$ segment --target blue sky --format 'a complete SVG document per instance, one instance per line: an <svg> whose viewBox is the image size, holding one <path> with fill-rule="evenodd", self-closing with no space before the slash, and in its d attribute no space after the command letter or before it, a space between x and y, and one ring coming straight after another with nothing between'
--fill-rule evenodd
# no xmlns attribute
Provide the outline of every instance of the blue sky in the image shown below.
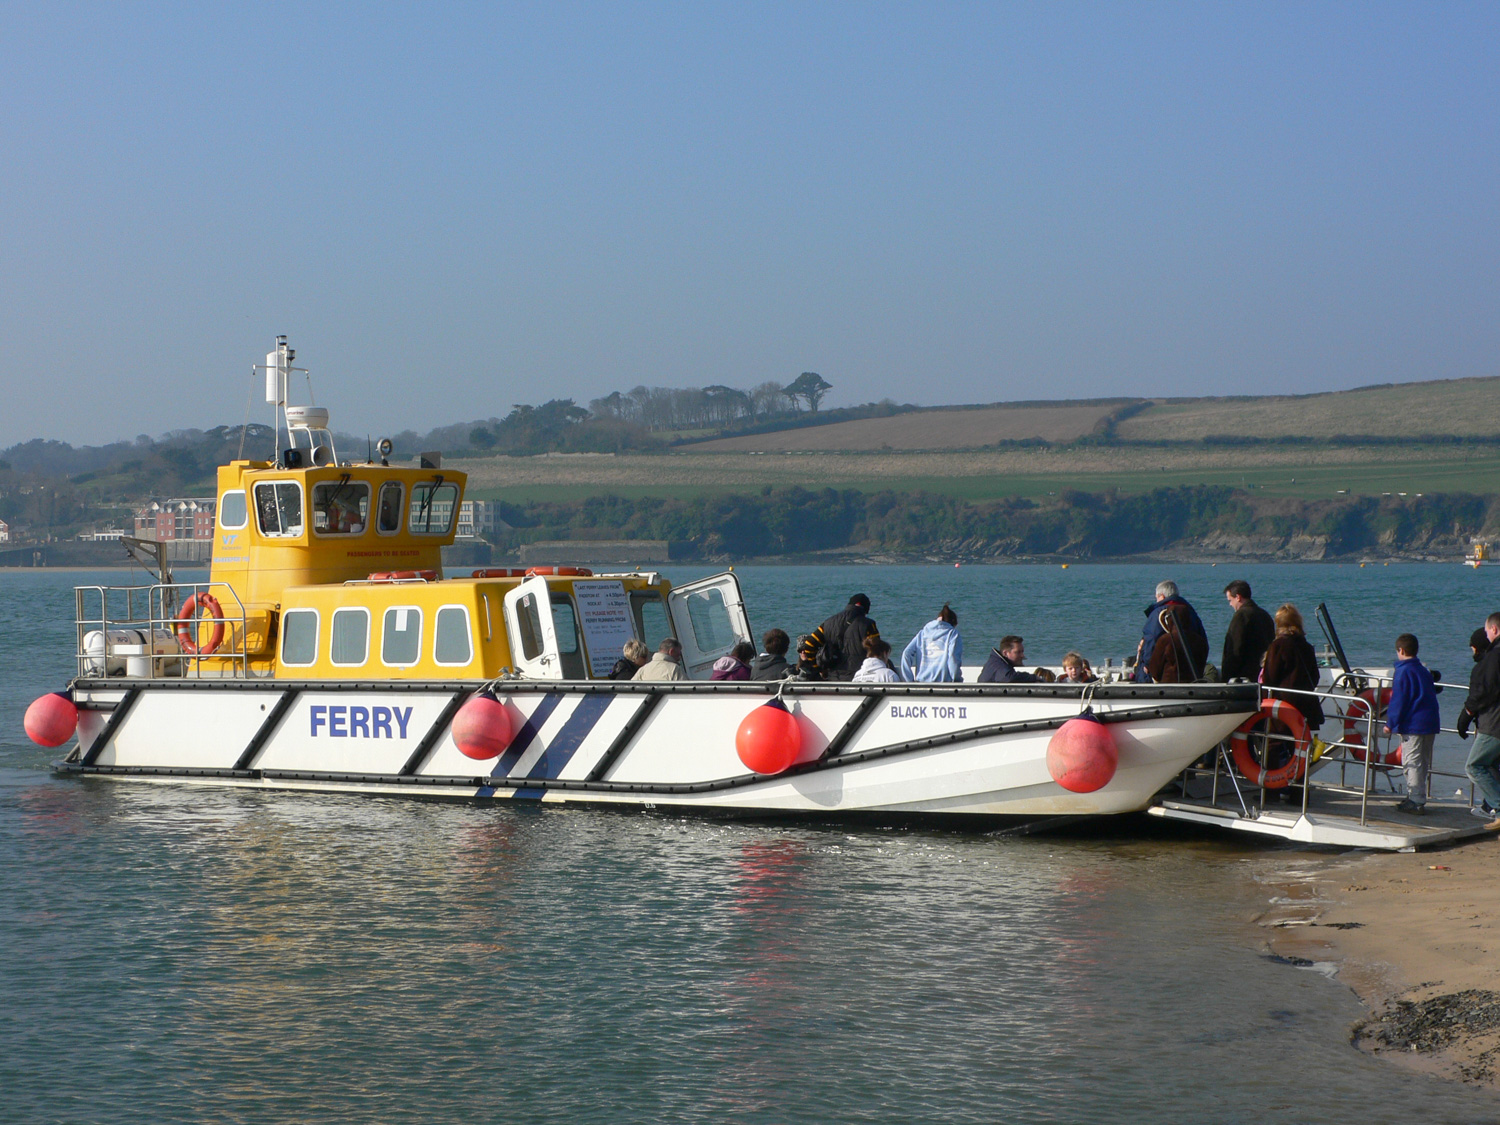
<svg viewBox="0 0 1500 1125"><path fill-rule="evenodd" d="M1130 4L68 5L1 6L0 323L5 339L0 445L38 435L88 443L244 420L250 367L286 332L340 429L377 434L505 413L512 403L590 397L636 385L752 384L815 369L835 385L827 406L889 398L928 404L1062 397L1302 392L1390 381L1500 374L1500 5Z"/></svg>

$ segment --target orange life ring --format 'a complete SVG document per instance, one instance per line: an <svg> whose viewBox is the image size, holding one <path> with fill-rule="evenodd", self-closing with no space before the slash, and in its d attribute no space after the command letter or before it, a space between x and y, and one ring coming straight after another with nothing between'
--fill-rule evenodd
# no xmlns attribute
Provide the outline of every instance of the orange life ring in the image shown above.
<svg viewBox="0 0 1500 1125"><path fill-rule="evenodd" d="M563 566L541 566L529 568L524 572L526 576L568 576L593 577L592 569L579 567Z"/></svg>
<svg viewBox="0 0 1500 1125"><path fill-rule="evenodd" d="M1342 741L1350 746L1355 759L1363 763L1367 757L1363 731L1372 707L1375 711L1375 721L1378 725L1384 719L1392 694L1390 687L1380 689L1378 700L1375 689L1369 688L1362 691L1351 701L1343 716L1344 728ZM1394 745L1375 757L1376 764L1400 765L1402 761L1400 745L1398 740Z"/></svg>
<svg viewBox="0 0 1500 1125"><path fill-rule="evenodd" d="M1253 783L1268 789L1281 789L1301 777L1305 769L1307 751L1311 745L1311 733L1301 712L1289 702L1274 698L1265 698L1261 702L1259 711L1233 732L1230 739L1231 754L1235 765L1241 774ZM1288 761L1276 769L1266 770L1256 759L1250 748L1249 737L1258 725L1276 722L1289 731L1294 741L1293 752Z"/></svg>
<svg viewBox="0 0 1500 1125"><path fill-rule="evenodd" d="M177 623L176 633L180 646L186 654L210 655L217 650L223 639L224 633L223 611L220 602L207 592L196 592L185 602L176 619ZM200 648L196 639L198 613L200 609L208 609L215 620L209 642Z"/></svg>
<svg viewBox="0 0 1500 1125"><path fill-rule="evenodd" d="M526 571L522 569L500 568L487 568L485 569L475 569L470 576L477 579L500 578L519 577L526 575Z"/></svg>

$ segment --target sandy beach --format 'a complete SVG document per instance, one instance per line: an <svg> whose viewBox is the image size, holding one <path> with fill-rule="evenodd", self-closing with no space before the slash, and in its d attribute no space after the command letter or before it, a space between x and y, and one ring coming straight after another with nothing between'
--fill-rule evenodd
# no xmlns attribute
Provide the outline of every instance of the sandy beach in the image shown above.
<svg viewBox="0 0 1500 1125"><path fill-rule="evenodd" d="M1272 889L1270 907L1255 921L1266 930L1271 952L1297 965L1330 969L1366 1003L1369 1015L1350 1031L1354 1046L1399 1066L1500 1090L1500 839L1486 838L1443 849L1406 854L1389 853L1299 858Z"/></svg>

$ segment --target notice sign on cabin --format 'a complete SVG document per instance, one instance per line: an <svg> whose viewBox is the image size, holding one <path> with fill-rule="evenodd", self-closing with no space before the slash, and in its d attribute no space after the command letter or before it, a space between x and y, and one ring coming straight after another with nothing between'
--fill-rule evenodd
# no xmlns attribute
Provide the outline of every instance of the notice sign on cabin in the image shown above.
<svg viewBox="0 0 1500 1125"><path fill-rule="evenodd" d="M575 581L573 589L593 675L606 678L622 654L624 644L634 636L628 597L620 581Z"/></svg>

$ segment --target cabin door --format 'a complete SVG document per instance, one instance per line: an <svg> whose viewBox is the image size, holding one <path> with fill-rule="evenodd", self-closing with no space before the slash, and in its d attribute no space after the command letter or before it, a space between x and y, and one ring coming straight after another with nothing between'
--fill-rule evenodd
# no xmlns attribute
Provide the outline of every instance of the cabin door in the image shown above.
<svg viewBox="0 0 1500 1125"><path fill-rule="evenodd" d="M734 574L727 572L673 588L667 598L675 632L683 647L683 660L691 679L708 679L715 660L725 655L740 641L753 641L738 581Z"/></svg>
<svg viewBox="0 0 1500 1125"><path fill-rule="evenodd" d="M545 578L539 577L528 578L504 596L504 613L514 667L528 677L542 679L563 679L564 674L550 596Z"/></svg>

